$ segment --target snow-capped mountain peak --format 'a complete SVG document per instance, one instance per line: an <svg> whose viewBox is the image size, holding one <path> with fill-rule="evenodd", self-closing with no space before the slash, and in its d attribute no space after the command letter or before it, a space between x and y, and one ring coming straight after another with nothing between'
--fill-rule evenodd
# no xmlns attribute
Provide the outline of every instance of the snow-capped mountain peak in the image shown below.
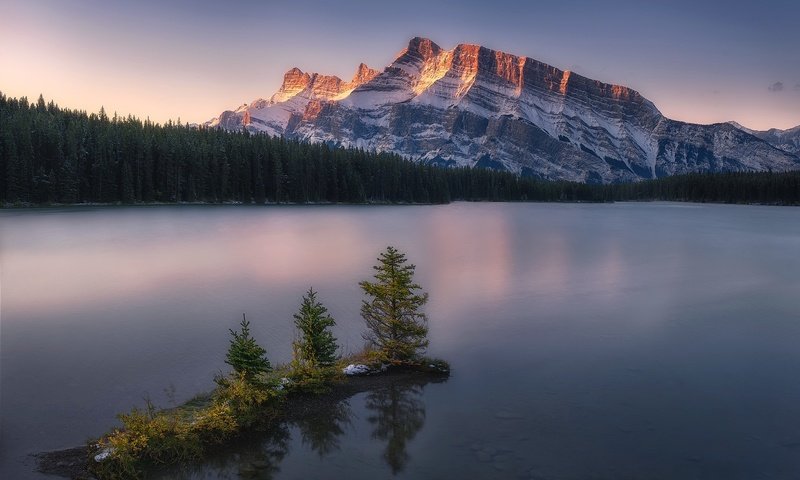
<svg viewBox="0 0 800 480"><path fill-rule="evenodd" d="M350 81L293 68L286 73L280 89L268 100L259 99L234 111L227 111L205 125L229 129L246 129L308 140L397 152L419 161L445 165L466 165L503 169L544 178L597 182L623 181L697 171L742 170L783 170L800 168L800 158L789 152L776 149L739 127L726 124L696 125L666 119L652 103L628 87L595 81L568 70L561 70L528 57L518 56L471 44L460 44L447 51L427 38L415 37L382 72L360 64Z"/></svg>

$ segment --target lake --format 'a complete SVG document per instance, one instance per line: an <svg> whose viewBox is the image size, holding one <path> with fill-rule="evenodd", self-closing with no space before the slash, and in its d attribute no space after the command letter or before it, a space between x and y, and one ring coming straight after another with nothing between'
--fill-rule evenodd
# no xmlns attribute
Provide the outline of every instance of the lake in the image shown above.
<svg viewBox="0 0 800 480"><path fill-rule="evenodd" d="M800 473L800 212L799 208L658 203L580 204L457 203L443 206L181 206L0 210L0 280L2 307L0 328L0 477L37 479L29 453L75 446L116 426L115 414L143 404L145 395L164 408L213 388L213 374L224 370L229 328L235 328L244 312L273 363L290 360L294 314L306 289L312 285L337 321L335 332L345 353L361 349L360 281L369 278L378 253L391 243L417 264L417 281L429 292L430 354L449 360L454 373L445 383L400 383L384 390L361 393L300 424L288 424L272 435L230 448L202 465L173 474L187 478L360 478L701 479L796 478Z"/></svg>

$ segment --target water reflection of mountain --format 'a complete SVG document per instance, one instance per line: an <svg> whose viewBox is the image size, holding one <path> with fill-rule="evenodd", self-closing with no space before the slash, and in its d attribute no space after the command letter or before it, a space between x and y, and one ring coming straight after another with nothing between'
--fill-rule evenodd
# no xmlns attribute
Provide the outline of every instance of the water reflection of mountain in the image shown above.
<svg viewBox="0 0 800 480"><path fill-rule="evenodd" d="M353 378L346 388L321 397L297 397L282 419L267 430L251 434L228 446L198 464L184 466L161 472L151 478L184 480L193 479L240 478L266 480L281 477L283 462L288 473L298 465L289 460L293 448L305 447L317 454L320 467L325 468L325 459L335 454L344 455L344 463L351 464L346 455L352 455L347 448L342 448L347 442L347 436L354 433L359 427L354 420L365 418L372 438L384 442L382 457L394 475L402 472L410 460L407 447L424 425L426 414L422 397L425 384L446 381L446 379L420 374L395 374L382 377ZM364 404L366 415L354 415L350 398L359 393L366 393ZM297 463L309 463L307 456Z"/></svg>

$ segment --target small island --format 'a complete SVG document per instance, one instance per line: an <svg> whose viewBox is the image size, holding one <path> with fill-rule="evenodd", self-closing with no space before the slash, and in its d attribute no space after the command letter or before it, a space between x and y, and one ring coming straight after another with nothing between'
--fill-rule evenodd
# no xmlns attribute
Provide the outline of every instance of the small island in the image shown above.
<svg viewBox="0 0 800 480"><path fill-rule="evenodd" d="M390 245L379 255L373 280L358 283L366 297L360 306L367 328L363 335L368 344L362 352L344 357L337 356L338 346L331 329L336 323L311 287L307 291L294 318L298 339L292 344L293 358L289 364L272 367L265 350L250 333L250 324L244 315L238 330L230 330L230 342L225 361L233 371L215 378L216 387L212 392L200 395L175 408L158 410L149 400L143 410L137 408L118 416L123 425L82 447L46 453L38 455L40 472L74 478L140 478L155 468L201 460L212 450L254 432L267 432L280 422L312 414L323 406L395 382L425 383L445 380L451 371L447 362L423 356L428 344L427 316L421 310L429 297L413 279L415 265L408 263L405 255Z"/></svg>

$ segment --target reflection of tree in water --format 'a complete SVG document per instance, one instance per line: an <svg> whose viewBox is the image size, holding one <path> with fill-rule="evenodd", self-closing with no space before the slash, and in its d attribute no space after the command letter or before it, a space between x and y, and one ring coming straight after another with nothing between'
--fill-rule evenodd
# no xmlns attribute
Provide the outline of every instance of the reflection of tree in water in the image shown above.
<svg viewBox="0 0 800 480"><path fill-rule="evenodd" d="M290 437L289 429L284 422L270 427L267 431L257 433L218 451L213 455L208 456L204 461L198 464L171 469L148 478L156 478L160 480L217 479L222 478L238 478L264 480L271 480L280 470L280 464L288 452L288 445Z"/></svg>
<svg viewBox="0 0 800 480"><path fill-rule="evenodd" d="M383 456L395 475L403 470L410 459L407 449L407 445L423 427L425 420L425 407L421 397L424 383L407 383L395 383L385 388L369 393L366 398L366 406L373 414L366 419L375 427L372 433L372 438L388 441Z"/></svg>
<svg viewBox="0 0 800 480"><path fill-rule="evenodd" d="M351 412L349 403L344 401L327 404L322 408L295 421L302 437L302 442L323 457L340 448L340 438L344 433L344 428L351 424Z"/></svg>
<svg viewBox="0 0 800 480"><path fill-rule="evenodd" d="M285 422L276 423L263 432L254 433L232 444L218 450L198 464L150 472L146 477L162 480L237 478L267 480L274 478L280 471L280 465L289 452L290 426L295 425L302 437L302 442L323 457L339 449L341 440L347 428L351 423L352 412L348 401L332 401L321 406L315 405L316 410L311 413L306 411ZM402 472L410 460L407 445L424 426L426 415L422 394L425 384L447 381L446 376L440 379L426 376L402 376L393 377L390 384L369 392L366 397L366 407L369 413L367 420L373 427L372 438L387 442L383 457L394 475Z"/></svg>

